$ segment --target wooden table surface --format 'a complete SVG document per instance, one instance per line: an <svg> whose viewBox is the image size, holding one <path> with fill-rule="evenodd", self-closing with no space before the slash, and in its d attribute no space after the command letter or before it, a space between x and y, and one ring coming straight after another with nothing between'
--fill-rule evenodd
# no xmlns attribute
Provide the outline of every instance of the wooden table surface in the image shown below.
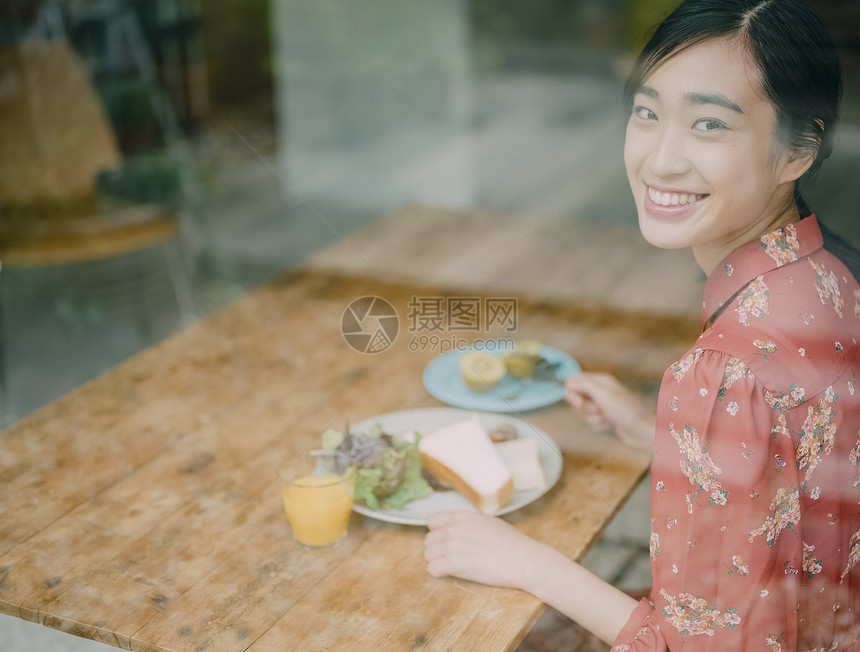
<svg viewBox="0 0 860 652"><path fill-rule="evenodd" d="M319 265L302 269L264 287L138 355L0 433L0 612L131 650L513 650L544 609L530 594L428 576L422 554L425 528L387 523L353 513L347 538L332 548L310 551L293 542L282 505L278 473L296 453L310 445L326 429L391 411L441 405L424 390L420 373L437 351L413 351L404 321L413 296L443 296L452 290L389 277L384 281L322 269ZM549 433L564 451L562 479L542 499L505 517L525 532L556 547L571 558L580 560L647 469L647 458L624 448L612 437L592 433L562 403L517 415ZM382 296L398 310L402 332L389 350L371 356L351 350L340 333L341 317L348 303L361 296ZM576 355L583 354L583 311L575 306L520 299L517 337L536 338ZM683 349L660 334L667 355Z"/></svg>

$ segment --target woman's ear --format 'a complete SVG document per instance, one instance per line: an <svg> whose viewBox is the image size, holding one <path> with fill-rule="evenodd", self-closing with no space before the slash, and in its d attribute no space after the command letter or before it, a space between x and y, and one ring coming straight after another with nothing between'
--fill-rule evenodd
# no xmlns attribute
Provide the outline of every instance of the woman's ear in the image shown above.
<svg viewBox="0 0 860 652"><path fill-rule="evenodd" d="M822 136L825 125L821 119L815 119L815 124L819 130L812 130L802 138L801 142L788 151L788 158L781 174L783 182L796 181L811 167L819 153L822 143Z"/></svg>
<svg viewBox="0 0 860 652"><path fill-rule="evenodd" d="M790 151L788 158L782 170L780 177L781 183L796 181L811 167L816 157L817 153L805 148L803 149L794 149Z"/></svg>

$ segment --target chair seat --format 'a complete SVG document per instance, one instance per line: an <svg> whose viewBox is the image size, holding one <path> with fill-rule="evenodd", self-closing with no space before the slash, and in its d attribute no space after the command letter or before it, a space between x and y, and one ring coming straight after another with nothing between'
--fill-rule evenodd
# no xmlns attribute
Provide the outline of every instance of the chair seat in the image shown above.
<svg viewBox="0 0 860 652"><path fill-rule="evenodd" d="M159 206L143 205L120 208L111 212L82 217L8 219L0 231L0 261L4 265L17 267L63 264L95 260L121 255L157 244L175 235L179 229L176 218Z"/></svg>

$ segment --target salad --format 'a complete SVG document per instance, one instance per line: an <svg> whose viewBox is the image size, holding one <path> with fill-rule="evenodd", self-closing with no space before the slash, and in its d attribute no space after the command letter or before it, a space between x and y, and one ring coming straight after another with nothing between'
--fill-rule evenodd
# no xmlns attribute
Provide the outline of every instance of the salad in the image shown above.
<svg viewBox="0 0 860 652"><path fill-rule="evenodd" d="M419 433L415 432L413 437L393 436L384 432L381 424L375 424L368 433L355 433L346 428L344 433L330 428L322 436L323 450L334 452L340 458L338 463L353 464L357 467L354 495L354 501L374 510L385 509L402 509L409 502L430 495L434 490L422 474L422 461L418 449Z"/></svg>

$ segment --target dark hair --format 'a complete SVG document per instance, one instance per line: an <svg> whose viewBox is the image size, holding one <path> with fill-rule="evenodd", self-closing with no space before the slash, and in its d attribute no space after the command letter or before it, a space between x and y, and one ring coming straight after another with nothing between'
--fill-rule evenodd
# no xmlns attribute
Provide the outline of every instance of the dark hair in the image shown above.
<svg viewBox="0 0 860 652"><path fill-rule="evenodd" d="M808 151L814 155L813 164L799 181L804 181L813 175L832 151L834 131L838 120L842 86L841 66L831 36L820 19L803 0L686 0L659 25L639 56L625 87L624 98L629 111L632 107L633 97L648 75L666 59L692 45L714 37L738 37L747 46L760 70L762 88L777 111L777 138L791 148ZM808 211L795 185L795 197L802 214Z"/></svg>

